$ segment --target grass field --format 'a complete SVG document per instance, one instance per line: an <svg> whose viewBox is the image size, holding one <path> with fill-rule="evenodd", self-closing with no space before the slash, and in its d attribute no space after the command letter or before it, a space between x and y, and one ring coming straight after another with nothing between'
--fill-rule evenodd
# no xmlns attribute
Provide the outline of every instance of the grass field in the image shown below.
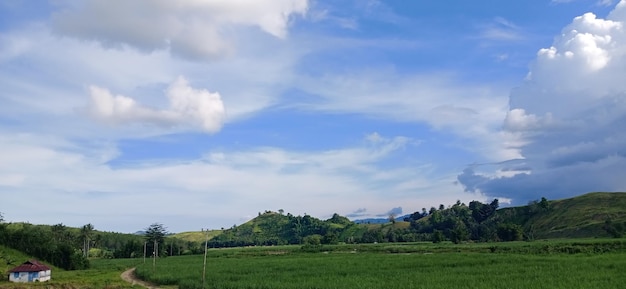
<svg viewBox="0 0 626 289"><path fill-rule="evenodd" d="M547 288L623 288L626 281L626 239L570 239L545 241L465 244L397 243L324 246L302 250L300 246L286 246L214 249L209 250L207 261L206 288L234 289L253 288L273 288L277 289L298 288L356 288L360 289L375 288ZM120 273L129 268L137 267L137 274L154 283L178 286L182 289L191 288L202 288L202 275L203 255L159 258L154 268L150 259L144 264L142 259L91 259L92 269L72 272L53 268L52 281L38 284L16 284L0 280L0 288L52 288L56 289L93 288L136 288L120 279Z"/></svg>
<svg viewBox="0 0 626 289"><path fill-rule="evenodd" d="M626 243L622 241L577 240L545 242L453 245L413 244L388 244L353 246L346 245L333 247L313 253L303 253L298 246L211 250L207 261L206 288L285 288L444 288L622 288L626 282ZM158 260L155 267L150 263L138 267L137 274L157 284L177 284L182 288L202 288L202 256L184 256Z"/></svg>
<svg viewBox="0 0 626 289"><path fill-rule="evenodd" d="M137 265L142 261L139 259L95 259L90 261L91 265L91 269L85 270L67 271L56 268L52 268L52 280L48 282L23 284L15 283L11 283L7 281L6 276L0 282L0 288L22 289L29 288L69 289L80 288L108 288L112 289L127 288L137 288L126 282L120 278L120 274L125 270Z"/></svg>

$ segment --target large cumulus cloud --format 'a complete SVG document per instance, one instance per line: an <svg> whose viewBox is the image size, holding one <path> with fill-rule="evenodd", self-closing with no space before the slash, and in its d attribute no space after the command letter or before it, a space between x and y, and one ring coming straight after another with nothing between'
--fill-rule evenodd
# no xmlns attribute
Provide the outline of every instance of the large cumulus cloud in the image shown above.
<svg viewBox="0 0 626 289"><path fill-rule="evenodd" d="M626 82L623 77L626 73L626 1L621 1L605 19L590 13L577 17L556 37L551 47L540 49L523 84L510 94L510 109L504 121L503 130L510 138L523 159L512 160L490 166L475 165L467 168L458 178L468 191L478 191L490 196L511 198L515 203L523 203L541 196L556 198L567 197L591 191L618 191L626 189L626 180L623 176L626 169Z"/></svg>

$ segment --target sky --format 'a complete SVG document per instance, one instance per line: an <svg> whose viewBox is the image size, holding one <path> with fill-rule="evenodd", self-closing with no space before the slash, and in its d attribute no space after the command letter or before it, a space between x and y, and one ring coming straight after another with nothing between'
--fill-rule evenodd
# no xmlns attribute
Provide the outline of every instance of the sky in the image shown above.
<svg viewBox="0 0 626 289"><path fill-rule="evenodd" d="M171 232L229 228L268 210L327 219L335 213L354 219L408 214L442 204L499 199L502 206L524 205L539 198L560 199L595 191L626 191L626 0L424 1L326 0L83 0L0 0L0 211L6 221L81 226L90 222L98 230L131 233L161 222Z"/></svg>

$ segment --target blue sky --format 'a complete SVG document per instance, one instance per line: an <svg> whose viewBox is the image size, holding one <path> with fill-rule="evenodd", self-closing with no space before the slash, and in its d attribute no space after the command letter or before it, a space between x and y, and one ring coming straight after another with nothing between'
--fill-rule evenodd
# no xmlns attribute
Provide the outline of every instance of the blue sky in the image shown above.
<svg viewBox="0 0 626 289"><path fill-rule="evenodd" d="M520 205L542 197L556 200L592 191L625 191L626 158L626 1L594 0L471 1L315 1L311 0L79 1L31 1L9 0L0 2L0 193L0 209L6 220L75 226L91 223L100 230L134 232L158 221L174 232L226 227L245 222L261 211L282 209L295 215L309 214L324 220L337 213L355 218L386 216L390 212L407 214L441 204L500 198L501 204Z"/></svg>

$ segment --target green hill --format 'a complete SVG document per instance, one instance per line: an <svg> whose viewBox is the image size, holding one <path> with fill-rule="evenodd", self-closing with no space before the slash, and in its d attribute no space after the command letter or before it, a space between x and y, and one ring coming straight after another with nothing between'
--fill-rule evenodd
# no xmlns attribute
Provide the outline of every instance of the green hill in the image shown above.
<svg viewBox="0 0 626 289"><path fill-rule="evenodd" d="M200 243L205 242L207 235L209 240L222 233L222 230L209 230L208 232L196 231L183 232L174 234L169 237L171 237L182 240L191 242L195 242Z"/></svg>
<svg viewBox="0 0 626 289"><path fill-rule="evenodd" d="M525 233L535 238L569 238L592 237L606 237L613 236L606 230L607 222L623 232L626 225L626 193L622 192L609 193L603 192L597 192L566 199L549 201L542 207L541 202L535 201L526 206L500 209L498 213L507 221L521 225Z"/></svg>
<svg viewBox="0 0 626 289"><path fill-rule="evenodd" d="M439 219L439 223L434 225L430 214L418 220L381 224L356 224L343 217L336 214L331 219L321 220L308 216L296 216L268 211L240 225L224 230L209 231L209 247L228 247L237 246L299 244L306 243L308 238L318 238L321 243L354 242L358 243L381 242L433 241L432 230L438 230L444 233L444 240L454 235L456 227L465 240L485 241L503 240L567 238L613 237L626 233L626 193L590 193L569 199L532 201L525 206L502 208L488 212L492 205L479 203L468 206L459 202L442 210L437 210L433 216ZM204 241L205 232L184 232L172 236L184 240L198 242ZM606 229L608 225L613 226L615 235ZM508 229L510 233L519 232L517 236L506 236Z"/></svg>
<svg viewBox="0 0 626 289"><path fill-rule="evenodd" d="M350 237L349 234L359 234L359 230L352 230L356 225L347 218L334 214L333 217L327 220L321 220L307 215L301 216L297 216L269 211L265 211L262 215L260 212L257 217L249 221L238 226L234 226L213 237L209 242L209 246L214 247L227 247L261 245L275 245L298 244L305 243L307 238L311 238L316 239L323 243L330 244L339 242Z"/></svg>
<svg viewBox="0 0 626 289"><path fill-rule="evenodd" d="M25 254L21 252L7 247L0 244L0 276L7 276L9 270L18 265L28 260L33 259L32 257Z"/></svg>
<svg viewBox="0 0 626 289"><path fill-rule="evenodd" d="M308 215L300 216L267 211L243 224L223 230L213 230L208 232L210 247L229 247L261 245L312 244L434 241L474 242L568 238L619 237L626 235L626 192L602 193L597 192L566 199L549 201L545 199L534 201L525 206L498 208L497 199L488 205L474 201L467 205L459 202L446 208L433 209L429 212L414 212L408 222L397 222L382 224L356 224L345 217L335 214L330 219L321 220ZM23 250L33 256L39 256L42 261L57 259L55 254L62 248L67 255L82 255L83 240L79 228L66 227L61 224L53 225L34 225L26 223L0 223L0 244L7 247L0 247L0 273L3 273L2 264L12 260L23 262L24 256L10 257L8 247ZM90 257L117 258L143 256L145 238L137 235L95 231L90 239L91 244ZM166 238L163 255L202 254L207 232L196 231L173 234Z"/></svg>

